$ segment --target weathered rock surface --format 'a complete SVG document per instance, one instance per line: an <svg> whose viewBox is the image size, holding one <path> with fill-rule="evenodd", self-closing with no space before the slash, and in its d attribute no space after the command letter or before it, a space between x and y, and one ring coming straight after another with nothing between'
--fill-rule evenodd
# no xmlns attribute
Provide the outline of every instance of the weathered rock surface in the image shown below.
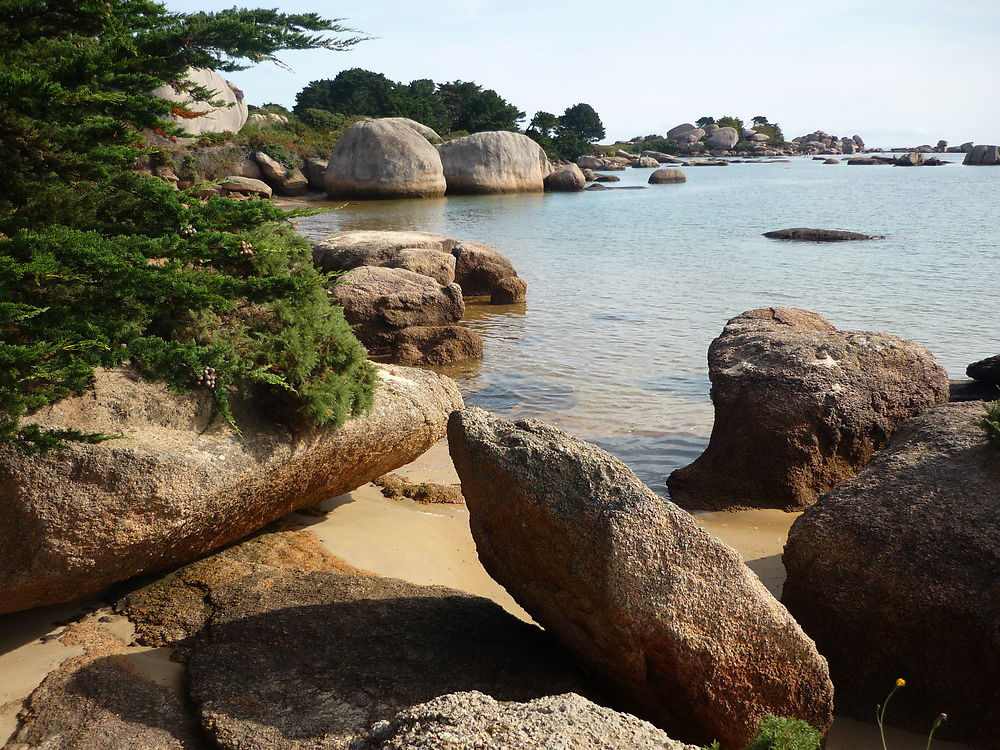
<svg viewBox="0 0 1000 750"><path fill-rule="evenodd" d="M243 92L213 70L199 68L188 68L186 75L193 85L201 86L213 92L211 100L224 102L222 107L214 107L206 102L191 102L190 93L177 91L170 85L162 86L150 92L155 96L176 103L179 108L192 112L205 113L199 116L190 118L176 115L169 118L193 136L209 133L238 132L248 120L248 108L244 100Z"/></svg>
<svg viewBox="0 0 1000 750"><path fill-rule="evenodd" d="M302 171L307 181L308 188L313 191L321 192L325 190L325 174L328 167L328 161L326 160L313 157L306 157L303 161L303 166Z"/></svg>
<svg viewBox="0 0 1000 750"><path fill-rule="evenodd" d="M260 151L254 153L254 158L259 166L265 181L277 192L282 195L289 196L303 195L308 192L308 180L300 168L289 169L265 153Z"/></svg>
<svg viewBox="0 0 1000 750"><path fill-rule="evenodd" d="M683 123L669 130L666 135L667 139L674 139L681 134L690 132L699 128L695 125L690 123Z"/></svg>
<svg viewBox="0 0 1000 750"><path fill-rule="evenodd" d="M369 415L351 420L335 431L275 423L250 400L232 399L242 438L220 420L208 427L212 399L206 391L183 396L172 392L163 384L142 381L128 370L98 371L93 391L62 400L31 416L28 421L50 428L85 425L88 429L128 437L96 445L81 445L39 456L25 456L8 449L0 449L0 568L0 613L74 599L135 575L174 567L243 537L292 510L347 492L422 455L444 432L446 416L463 402L453 381L426 371L389 367L380 369L374 409Z"/></svg>
<svg viewBox="0 0 1000 750"><path fill-rule="evenodd" d="M277 528L258 535L181 568L156 581L128 594L115 604L117 611L126 616L135 627L135 640L141 645L154 647L177 646L202 630L214 611L212 603L215 592L230 586L243 577L280 568L303 574L314 570L364 576L365 572L348 565L334 555L310 532ZM267 529L273 529L283 523L279 521Z"/></svg>
<svg viewBox="0 0 1000 750"><path fill-rule="evenodd" d="M605 750L611 748L627 748L631 750L699 750L696 746L676 742L659 729L630 715L599 706L578 695L568 694L539 698L527 703L501 703L479 692L466 692L447 695L400 712L391 721L377 724L368 734L362 747L398 750L417 748L475 748L479 750Z"/></svg>
<svg viewBox="0 0 1000 750"><path fill-rule="evenodd" d="M1000 355L997 355L969 364L966 370L966 375L973 379L993 383L1000 384Z"/></svg>
<svg viewBox="0 0 1000 750"><path fill-rule="evenodd" d="M493 288L490 297L490 303L496 305L505 305L520 304L526 302L527 282L516 276L508 276L498 281Z"/></svg>
<svg viewBox="0 0 1000 750"><path fill-rule="evenodd" d="M437 132L430 127L409 118L397 117L389 117L385 118L380 118L382 122L399 125L409 128L433 144L439 143L441 139Z"/></svg>
<svg viewBox="0 0 1000 750"><path fill-rule="evenodd" d="M232 175L224 178L220 185L224 190L251 195L259 195L266 198L272 197L273 192L271 187L261 180L236 175Z"/></svg>
<svg viewBox="0 0 1000 750"><path fill-rule="evenodd" d="M649 184L663 184L682 183L686 182L686 176L682 170L674 168L661 168L652 173L648 179Z"/></svg>
<svg viewBox="0 0 1000 750"><path fill-rule="evenodd" d="M104 750L110 748L124 748L140 750L209 750L210 746L190 712L184 698L143 672L125 652L124 644L85 621L72 627L61 640L77 645L83 645L86 653L66 661L49 674L28 699L20 715L19 728L4 747L10 750Z"/></svg>
<svg viewBox="0 0 1000 750"><path fill-rule="evenodd" d="M603 159L594 156L582 155L576 159L576 165L582 169L597 170L601 169L605 163Z"/></svg>
<svg viewBox="0 0 1000 750"><path fill-rule="evenodd" d="M788 575L782 598L828 659L837 687L838 708L867 720L899 676L907 680L886 714L887 721L924 733L939 711L949 715L938 737L962 740L980 748L1000 748L996 727L1000 719L1000 703L995 699L1000 678L1000 526L996 520L1000 500L1000 449L988 443L977 422L985 412L981 402L941 406L924 411L899 429L888 448L876 455L865 470L825 495L792 525L783 558Z"/></svg>
<svg viewBox="0 0 1000 750"><path fill-rule="evenodd" d="M517 273L510 261L500 253L488 245L476 242L461 242L451 251L456 259L456 280L465 296L482 296L491 295L498 282L508 277L516 277Z"/></svg>
<svg viewBox="0 0 1000 750"><path fill-rule="evenodd" d="M345 748L378 721L391 719L398 711L448 693L477 690L502 701L524 701L550 694L588 691L578 673L565 661L546 633L509 615L491 601L446 588L419 586L391 579L275 570L241 579L235 586L213 593L214 616L195 643L188 665L190 691L208 734L220 747L235 750L284 750L326 747Z"/></svg>
<svg viewBox="0 0 1000 750"><path fill-rule="evenodd" d="M832 690L825 661L792 618L734 552L700 528L690 515L650 491L626 466L606 452L536 420L505 421L480 409L452 413L448 429L449 445L470 513L470 523L482 565L536 620L611 688L622 705L657 724L672 736L699 743L719 739L724 747L742 748L755 733L759 719L768 713L803 718L824 732L832 719Z"/></svg>
<svg viewBox="0 0 1000 750"><path fill-rule="evenodd" d="M595 181L601 183L609 183L620 182L621 178L616 175L605 174L595 175Z"/></svg>
<svg viewBox="0 0 1000 750"><path fill-rule="evenodd" d="M775 239L818 242L825 242L859 240L867 240L886 239L882 235L868 235L860 233L847 231L810 228L804 228L800 227L766 232L763 236Z"/></svg>
<svg viewBox="0 0 1000 750"><path fill-rule="evenodd" d="M440 325L438 326L411 326L398 331L393 337L391 349L392 361L404 365L439 365L474 359L481 359L483 355L483 341L479 333L467 327L456 325Z"/></svg>
<svg viewBox="0 0 1000 750"><path fill-rule="evenodd" d="M705 452L689 466L674 471L667 480L671 498L684 508L698 509L776 508L790 511L810 506L819 495L860 471L876 451L884 448L894 431L918 410L948 401L948 377L929 351L918 343L885 333L837 330L823 316L793 308L775 307L747 311L729 321L710 347L708 357L715 417L711 441Z"/></svg>
<svg viewBox="0 0 1000 750"><path fill-rule="evenodd" d="M383 231L351 230L331 234L312 244L314 264L322 271L348 271L361 266L383 266L394 260L401 251L408 249L427 249L450 253L459 244L453 239L440 234L412 231Z"/></svg>
<svg viewBox="0 0 1000 750"><path fill-rule="evenodd" d="M455 283L443 286L428 276L403 269L372 266L360 266L341 276L330 290L331 298L343 307L345 319L354 327L356 336L373 352L384 353L391 348L397 332L411 326L438 326L449 325L461 319L465 310L462 289Z"/></svg>
<svg viewBox="0 0 1000 750"><path fill-rule="evenodd" d="M1000 164L1000 147L993 145L981 145L973 146L967 153L962 163L966 165L996 165Z"/></svg>
<svg viewBox="0 0 1000 750"><path fill-rule="evenodd" d="M554 192L576 192L582 190L586 183L586 178L582 170L575 164L569 164L558 168L544 178L544 186L547 191Z"/></svg>
<svg viewBox="0 0 1000 750"><path fill-rule="evenodd" d="M924 157L922 153L918 152L908 152L897 157L895 161L895 166L920 166L924 164Z"/></svg>
<svg viewBox="0 0 1000 750"><path fill-rule="evenodd" d="M401 250L393 257L383 265L390 268L400 268L429 276L440 284L445 286L455 281L455 275L456 259L451 253L429 248L407 248Z"/></svg>
<svg viewBox="0 0 1000 750"><path fill-rule="evenodd" d="M446 186L442 164L436 148L408 124L387 119L356 122L346 129L333 149L325 177L325 189L331 198L419 198L444 196Z"/></svg>
<svg viewBox="0 0 1000 750"><path fill-rule="evenodd" d="M427 504L464 504L464 498L461 493L460 485L422 482L413 482L406 478L396 474L388 474L373 480L373 484L379 486L384 496L392 500L408 499Z"/></svg>
<svg viewBox="0 0 1000 750"><path fill-rule="evenodd" d="M635 168L656 168L659 166L659 162L655 158L643 156L641 156L633 162L632 166Z"/></svg>
<svg viewBox="0 0 1000 750"><path fill-rule="evenodd" d="M727 150L733 148L739 140L739 134L734 127L720 127L708 137L707 144L711 150Z"/></svg>
<svg viewBox="0 0 1000 750"><path fill-rule="evenodd" d="M533 140L522 134L504 131L477 133L445 142L438 147L449 194L515 193L520 192L542 192L544 188L544 178L552 171L543 149Z"/></svg>

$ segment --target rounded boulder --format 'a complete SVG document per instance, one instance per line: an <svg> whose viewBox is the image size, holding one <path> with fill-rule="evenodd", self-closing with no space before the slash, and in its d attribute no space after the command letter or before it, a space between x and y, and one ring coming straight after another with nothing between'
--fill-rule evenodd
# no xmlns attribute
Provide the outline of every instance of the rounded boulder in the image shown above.
<svg viewBox="0 0 1000 750"><path fill-rule="evenodd" d="M441 144L438 148L448 194L470 194L540 192L544 191L544 179L552 171L544 151L535 141L521 134L503 131L477 133Z"/></svg>

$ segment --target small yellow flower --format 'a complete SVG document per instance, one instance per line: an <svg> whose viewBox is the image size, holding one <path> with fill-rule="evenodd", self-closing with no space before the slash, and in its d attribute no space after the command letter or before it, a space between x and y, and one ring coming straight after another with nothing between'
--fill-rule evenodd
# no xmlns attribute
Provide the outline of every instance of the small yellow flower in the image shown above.
<svg viewBox="0 0 1000 750"><path fill-rule="evenodd" d="M898 688L905 686L906 682L905 679L901 678L897 678L895 685Z"/></svg>

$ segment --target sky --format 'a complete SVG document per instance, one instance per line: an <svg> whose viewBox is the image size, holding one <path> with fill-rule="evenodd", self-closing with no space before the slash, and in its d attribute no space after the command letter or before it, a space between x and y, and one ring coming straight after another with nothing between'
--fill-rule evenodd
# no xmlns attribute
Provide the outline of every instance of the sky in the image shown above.
<svg viewBox="0 0 1000 750"><path fill-rule="evenodd" d="M170 11L219 10L234 6L276 8L288 12L317 12L373 37L346 52L315 50L278 53L293 73L268 63L227 76L246 93L248 103L294 105L295 94L312 80L335 77L340 70L358 67L385 74L392 80L474 81L497 92L529 116L540 109L557 114L581 101L597 109L608 133L605 142L658 133L705 115L763 116L780 124L787 139L818 130L840 136L861 135L867 145L884 147L963 142L1000 143L1000 97L996 96L1000 56L1000 0L839 0L835 3L800 0L714 0L710 2L635 0L624 3L590 0L343 0L333 3L297 0L163 0Z"/></svg>

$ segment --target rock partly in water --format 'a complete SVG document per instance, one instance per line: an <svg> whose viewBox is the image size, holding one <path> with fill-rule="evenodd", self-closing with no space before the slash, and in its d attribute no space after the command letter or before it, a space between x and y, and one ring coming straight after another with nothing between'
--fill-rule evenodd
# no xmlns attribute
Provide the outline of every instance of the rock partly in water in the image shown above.
<svg viewBox="0 0 1000 750"><path fill-rule="evenodd" d="M652 173L648 179L649 184L663 184L682 183L686 182L686 176L682 170L674 168L661 168Z"/></svg>
<svg viewBox="0 0 1000 750"><path fill-rule="evenodd" d="M494 286L490 296L490 303L496 305L505 305L520 304L526 302L527 282L516 276L508 276L498 281Z"/></svg>
<svg viewBox="0 0 1000 750"><path fill-rule="evenodd" d="M763 236L774 239L819 242L831 242L840 241L885 239L885 236L877 235L870 235L848 231L811 228L804 228L800 227L766 232Z"/></svg>
<svg viewBox="0 0 1000 750"><path fill-rule="evenodd" d="M605 451L535 420L506 421L480 409L453 412L448 424L449 447L461 480L480 560L494 579L506 588L524 609L607 685L621 704L676 736L699 743L718 739L724 747L742 748L755 733L759 720L767 713L805 719L823 732L831 725L833 692L825 662L785 609L772 596L736 552L709 535L689 515L645 487L626 466Z"/></svg>
<svg viewBox="0 0 1000 750"><path fill-rule="evenodd" d="M321 192L325 190L325 174L328 167L328 160L313 157L304 157L302 171L306 178L308 187L311 191Z"/></svg>
<svg viewBox="0 0 1000 750"><path fill-rule="evenodd" d="M993 145L981 145L973 146L967 153L963 161L963 165L996 165L1000 164L1000 147Z"/></svg>
<svg viewBox="0 0 1000 750"><path fill-rule="evenodd" d="M544 178L544 184L545 190L552 192L577 192L583 189L587 180L582 170L575 164L569 164L558 168Z"/></svg>
<svg viewBox="0 0 1000 750"><path fill-rule="evenodd" d="M602 174L595 177L595 181L601 183L615 183L621 181L621 177L614 175L606 174Z"/></svg>
<svg viewBox="0 0 1000 750"><path fill-rule="evenodd" d="M464 498L461 493L461 487L457 484L446 484L422 482L413 482L406 478L396 474L388 474L373 480L373 484L380 487L383 495L388 498L395 500L408 499L425 504L464 504Z"/></svg>
<svg viewBox="0 0 1000 750"><path fill-rule="evenodd" d="M322 747L344 748L378 722L391 720L399 711L448 693L476 690L502 701L522 701L565 692L589 692L579 674L562 656L548 636L537 627L518 620L491 601L446 588L421 586L386 578L273 570L244 578L231 587L213 592L211 621L196 640L187 666L190 692L209 737L224 750L303 750Z"/></svg>
<svg viewBox="0 0 1000 750"><path fill-rule="evenodd" d="M407 248L401 250L387 262L381 265L391 268L400 268L427 276L445 286L455 281L455 275L456 259L451 253L429 248Z"/></svg>
<svg viewBox="0 0 1000 750"><path fill-rule="evenodd" d="M456 259L456 280L465 296L490 296L501 279L518 276L516 271L508 259L490 246L476 242L461 242L451 251Z"/></svg>
<svg viewBox="0 0 1000 750"><path fill-rule="evenodd" d="M523 134L504 131L491 132L482 132L448 141L438 147L449 194L465 194L542 192L544 188L544 179L552 171L543 149L534 141Z"/></svg>
<svg viewBox="0 0 1000 750"><path fill-rule="evenodd" d="M782 598L828 659L837 687L838 709L869 720L873 706L881 702L898 677L905 677L906 685L894 698L885 720L923 733L939 711L948 715L939 737L964 741L978 748L998 748L1000 653L1000 526L996 520L1000 501L1000 448L987 442L984 430L976 424L985 413L982 403L943 405L923 412L899 429L888 448L876 455L864 471L825 495L792 525L783 558L788 575Z"/></svg>
<svg viewBox="0 0 1000 750"><path fill-rule="evenodd" d="M95 445L80 445L38 456L26 456L7 448L0 449L0 566L0 612L14 611L77 598L138 574L169 569L243 537L288 512L349 491L418 457L443 435L446 416L463 402L453 380L425 371L391 367L379 369L373 412L349 421L336 431L278 423L254 400L235 397L231 400L241 436L221 420L211 423L212 397L207 391L184 395L171 392L165 384L146 382L127 369L97 372L93 390L55 403L28 418L46 429L84 425L90 430L128 437Z"/></svg>
<svg viewBox="0 0 1000 750"><path fill-rule="evenodd" d="M462 289L455 283L443 286L430 277L404 269L373 266L360 266L341 276L330 290L331 298L343 307L345 319L352 325L359 340L374 353L385 353L389 351L398 332L412 326L444 326L460 321L465 311Z"/></svg>
<svg viewBox="0 0 1000 750"><path fill-rule="evenodd" d="M993 384L1000 384L1000 355L995 355L970 364L966 367L966 375L972 379L982 381Z"/></svg>
<svg viewBox="0 0 1000 750"><path fill-rule="evenodd" d="M721 335L710 346L708 357L715 418L709 447L694 463L673 472L667 480L671 498L682 507L703 510L773 508L791 511L810 506L821 494L861 470L875 452L884 447L895 430L920 409L948 401L948 376L925 347L906 339L884 333L836 330L825 318L805 310L777 307L748 311L728 321Z"/></svg>
<svg viewBox="0 0 1000 750"><path fill-rule="evenodd" d="M333 149L325 177L325 189L331 198L420 198L444 196L446 185L441 160L437 150L429 141L409 125L398 121L403 118L382 119L356 122L346 129Z"/></svg>
<svg viewBox="0 0 1000 750"><path fill-rule="evenodd" d="M391 358L393 362L405 365L440 365L473 359L481 359L483 355L483 340L477 332L464 326L454 325L441 325L437 326L411 326L396 332L393 338L391 349Z"/></svg>
<svg viewBox="0 0 1000 750"><path fill-rule="evenodd" d="M676 742L656 727L635 717L597 705L579 695L569 694L539 698L526 703L499 702L479 692L463 692L443 696L401 712L390 721L376 723L358 749L409 750L416 748L474 748L481 750L605 750L611 748L627 748L631 750L699 750L696 746Z"/></svg>
<svg viewBox="0 0 1000 750"><path fill-rule="evenodd" d="M923 154L919 152L908 152L897 157L895 161L895 166L920 166L925 163Z"/></svg>
<svg viewBox="0 0 1000 750"><path fill-rule="evenodd" d="M409 249L428 249L450 254L458 243L450 237L429 232L409 231L387 231L350 230L330 234L312 244L313 262L323 272L349 271L360 266L388 266L403 251Z"/></svg>

